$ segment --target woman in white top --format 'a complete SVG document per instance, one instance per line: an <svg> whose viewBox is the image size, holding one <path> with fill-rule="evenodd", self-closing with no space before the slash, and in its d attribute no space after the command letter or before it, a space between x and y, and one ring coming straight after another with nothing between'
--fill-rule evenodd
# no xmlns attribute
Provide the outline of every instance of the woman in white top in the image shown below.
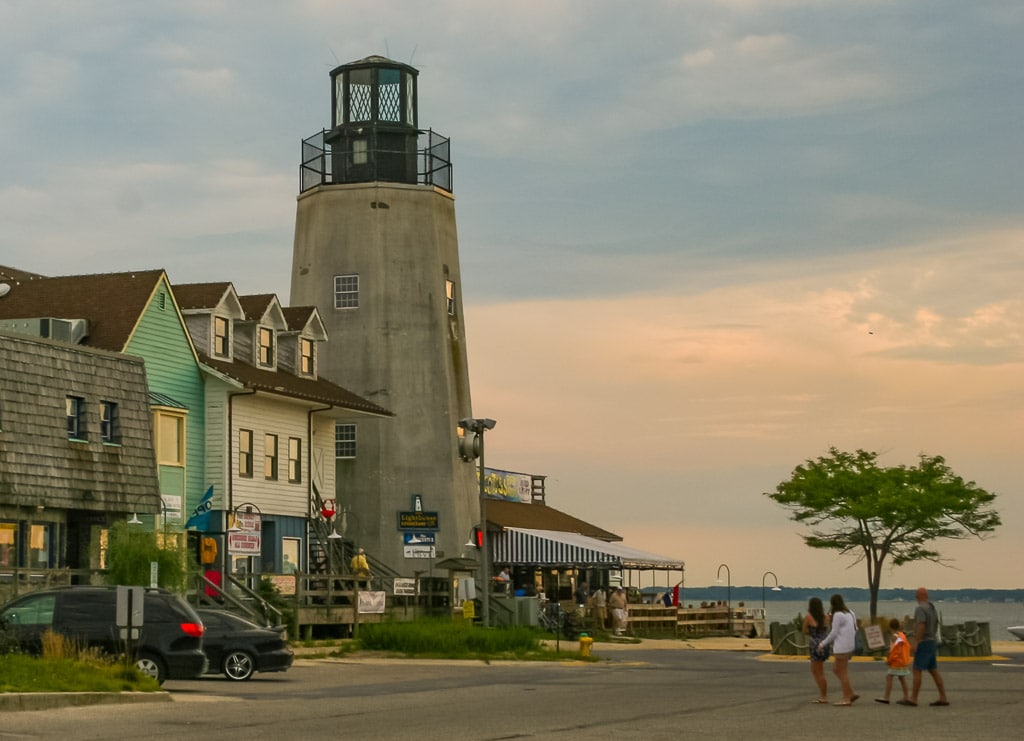
<svg viewBox="0 0 1024 741"><path fill-rule="evenodd" d="M833 703L838 706L849 706L860 697L854 692L850 683L848 672L849 661L855 649L857 629L857 622L854 613L847 608L841 595L836 593L830 598L831 614L831 628L827 637L819 644L823 648L831 645L835 660L834 673L841 685L843 696L842 702Z"/></svg>

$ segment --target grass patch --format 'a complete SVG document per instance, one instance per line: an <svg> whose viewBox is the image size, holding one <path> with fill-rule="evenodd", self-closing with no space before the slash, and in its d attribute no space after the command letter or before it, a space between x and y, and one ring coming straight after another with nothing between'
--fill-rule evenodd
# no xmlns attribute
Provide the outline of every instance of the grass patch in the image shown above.
<svg viewBox="0 0 1024 741"><path fill-rule="evenodd" d="M156 680L140 674L134 665L126 666L121 662L109 659L60 657L54 658L38 657L14 653L0 655L0 692L111 692L134 691L159 691L160 687Z"/></svg>
<svg viewBox="0 0 1024 741"><path fill-rule="evenodd" d="M84 648L61 634L47 630L42 636L42 657L15 652L0 654L0 692L93 692L160 691L160 685L155 680L140 673L133 664L127 665L119 659L103 655L97 648Z"/></svg>
<svg viewBox="0 0 1024 741"><path fill-rule="evenodd" d="M579 651L556 653L540 643L547 635L529 627L484 628L468 622L441 618L417 620L413 622L387 622L362 625L359 629L358 647L362 650L431 658L494 660L498 659L560 660L568 657L579 658Z"/></svg>

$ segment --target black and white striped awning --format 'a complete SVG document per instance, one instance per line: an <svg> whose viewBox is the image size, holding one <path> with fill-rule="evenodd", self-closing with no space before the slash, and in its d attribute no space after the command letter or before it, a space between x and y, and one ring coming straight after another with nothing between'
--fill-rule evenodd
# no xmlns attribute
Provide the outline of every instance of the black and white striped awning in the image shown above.
<svg viewBox="0 0 1024 741"><path fill-rule="evenodd" d="M683 560L668 558L631 548L621 544L603 541L575 533L517 528L506 528L492 539L493 549L492 555L494 563L558 567L589 567L604 566L629 569L661 569L682 570L685 566Z"/></svg>

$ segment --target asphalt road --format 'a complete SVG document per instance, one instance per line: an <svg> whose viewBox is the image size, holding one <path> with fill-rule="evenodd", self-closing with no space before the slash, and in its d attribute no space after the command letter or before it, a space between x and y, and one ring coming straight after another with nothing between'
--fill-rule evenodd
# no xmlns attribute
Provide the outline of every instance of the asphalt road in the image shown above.
<svg viewBox="0 0 1024 741"><path fill-rule="evenodd" d="M797 739L826 737L896 739L1016 739L1024 726L1024 654L1005 660L941 664L952 705L941 709L925 705L937 696L927 677L919 708L874 704L884 685L883 663L857 662L851 665L852 684L863 697L851 708L810 704L816 692L805 660L764 660L762 654L746 652L619 649L602 657L599 643L594 654L604 659L596 663L501 663L386 660L299 660L287 674L261 676L242 684L216 678L187 682L166 682L173 702L3 713L0 739L156 739L201 738L205 741L263 739L599 739L677 739L694 734L719 739ZM835 681L829 689L839 699Z"/></svg>

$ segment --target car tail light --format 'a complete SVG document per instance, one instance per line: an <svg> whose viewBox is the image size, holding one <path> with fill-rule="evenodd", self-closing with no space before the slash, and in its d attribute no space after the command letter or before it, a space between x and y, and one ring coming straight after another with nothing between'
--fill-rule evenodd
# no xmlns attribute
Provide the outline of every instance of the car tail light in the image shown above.
<svg viewBox="0 0 1024 741"><path fill-rule="evenodd" d="M199 638L203 636L204 632L204 626L200 623L181 623L180 628L187 636Z"/></svg>

